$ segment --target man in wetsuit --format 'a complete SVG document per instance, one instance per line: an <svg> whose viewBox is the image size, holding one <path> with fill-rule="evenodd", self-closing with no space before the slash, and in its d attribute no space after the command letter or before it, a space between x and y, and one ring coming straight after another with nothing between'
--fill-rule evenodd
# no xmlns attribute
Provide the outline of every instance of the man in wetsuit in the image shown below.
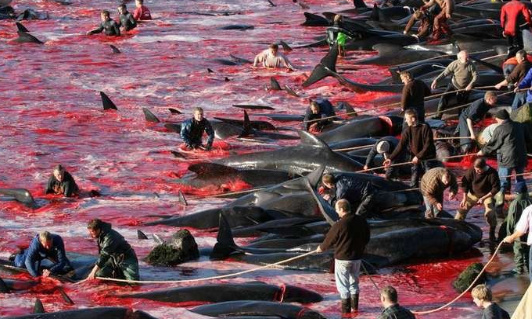
<svg viewBox="0 0 532 319"><path fill-rule="evenodd" d="M128 31L134 29L137 25L136 21L132 14L127 11L127 8L125 4L121 4L118 8L119 18L118 24L124 31Z"/></svg>
<svg viewBox="0 0 532 319"><path fill-rule="evenodd" d="M110 18L110 14L108 10L103 10L101 13L101 21L102 21L99 27L95 29L88 32L87 35L92 35L97 33L101 33L103 31L106 35L111 36L120 36L120 29L118 25L115 21Z"/></svg>
<svg viewBox="0 0 532 319"><path fill-rule="evenodd" d="M133 16L136 21L145 20L150 20L152 19L150 11L147 7L143 5L144 0L136 0L136 8L133 14Z"/></svg>
<svg viewBox="0 0 532 319"><path fill-rule="evenodd" d="M53 173L48 182L45 192L47 194L53 193L58 195L61 194L66 197L70 197L79 193L79 188L75 182L71 174L65 170L62 165L58 165L54 168Z"/></svg>
<svg viewBox="0 0 532 319"><path fill-rule="evenodd" d="M182 123L181 128L181 136L186 145L187 149L191 150L200 148L207 151L211 149L213 144L214 136L214 131L209 121L204 118L204 110L200 107L196 107L194 110L194 114L193 118L187 120ZM206 132L208 136L207 142L205 146L202 143L202 137L204 132Z"/></svg>
<svg viewBox="0 0 532 319"><path fill-rule="evenodd" d="M66 256L63 239L58 235L49 233L48 231L43 231L33 238L28 248L13 256L12 258L16 267L26 268L30 274L30 275L35 277L40 276L40 268L41 260L46 259L51 260L53 264L47 269L42 269L42 276L46 277L63 273L66 267L71 265Z"/></svg>
<svg viewBox="0 0 532 319"><path fill-rule="evenodd" d="M87 228L92 238L96 239L98 244L99 257L94 267L88 276L88 279L93 279L96 277L103 277L118 278L130 280L139 280L139 271L138 260L134 250L126 240L116 231L112 229L111 224L104 222L99 219L93 219L88 224Z"/></svg>
<svg viewBox="0 0 532 319"><path fill-rule="evenodd" d="M269 48L256 55L254 60L253 67L256 67L260 63L267 68L277 68L284 67L290 70L294 70L295 69L291 64L288 59L288 58L278 51L278 44L270 44Z"/></svg>

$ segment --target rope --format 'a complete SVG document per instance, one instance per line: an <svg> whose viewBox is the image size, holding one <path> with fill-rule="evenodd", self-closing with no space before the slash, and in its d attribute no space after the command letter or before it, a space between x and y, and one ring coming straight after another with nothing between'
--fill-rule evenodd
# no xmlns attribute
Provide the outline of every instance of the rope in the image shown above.
<svg viewBox="0 0 532 319"><path fill-rule="evenodd" d="M363 170L357 171L357 173L361 173L375 170L392 167L401 166L406 165L413 164L410 160L409 162L395 163L388 166L382 166L370 168ZM475 155L474 153L469 153L465 154L452 156L444 157L446 159L460 158L468 156Z"/></svg>
<svg viewBox="0 0 532 319"><path fill-rule="evenodd" d="M423 311L412 311L414 314L419 315L423 315L433 313L444 309L451 305L466 294L473 286L480 277L485 271L489 264L493 261L504 242L501 242L497 247L492 256L486 264L482 269L478 275L473 281L467 289L455 298L449 302L437 308L431 310Z"/></svg>
<svg viewBox="0 0 532 319"><path fill-rule="evenodd" d="M373 144L369 145L365 145L353 147L338 149L333 149L333 151L341 152L346 151L356 150L372 148L375 145Z"/></svg>
<svg viewBox="0 0 532 319"><path fill-rule="evenodd" d="M247 270L229 274L209 277L184 280L170 280L166 281L150 280L145 281L139 280L132 280L112 278L102 277L97 277L95 278L104 281L118 282L136 284L156 284L167 283L171 284L176 283L182 283L195 282L227 278L241 275L258 271L267 268L279 265L293 261L316 253L316 251L314 250L304 254L289 258L272 264L268 264L263 266ZM88 280L86 279L75 284L79 284Z"/></svg>

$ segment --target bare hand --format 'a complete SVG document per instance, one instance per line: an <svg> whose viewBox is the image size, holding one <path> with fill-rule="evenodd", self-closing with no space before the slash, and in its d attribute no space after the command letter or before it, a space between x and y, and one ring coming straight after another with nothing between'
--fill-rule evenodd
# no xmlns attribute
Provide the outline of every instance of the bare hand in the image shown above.
<svg viewBox="0 0 532 319"><path fill-rule="evenodd" d="M45 277L49 277L51 274L49 270L48 269L44 269L43 272L42 276Z"/></svg>
<svg viewBox="0 0 532 319"><path fill-rule="evenodd" d="M363 170L367 170L370 168L366 165L364 165Z"/></svg>
<svg viewBox="0 0 532 319"><path fill-rule="evenodd" d="M494 86L496 90L500 90L502 86L503 85L497 84Z"/></svg>
<svg viewBox="0 0 532 319"><path fill-rule="evenodd" d="M323 197L326 201L329 201L331 197L329 194L324 194Z"/></svg>
<svg viewBox="0 0 532 319"><path fill-rule="evenodd" d="M432 90L436 89L437 84L435 80L431 83L431 88Z"/></svg>
<svg viewBox="0 0 532 319"><path fill-rule="evenodd" d="M437 209L441 211L443 209L443 205L440 203L436 203L436 205L435 205Z"/></svg>
<svg viewBox="0 0 532 319"><path fill-rule="evenodd" d="M471 140L476 140L476 136L473 134L471 134L470 137Z"/></svg>
<svg viewBox="0 0 532 319"><path fill-rule="evenodd" d="M483 152L482 151L478 151L480 152L477 152L476 156L480 156L478 157L483 156Z"/></svg>
<svg viewBox="0 0 532 319"><path fill-rule="evenodd" d="M477 200L476 204L478 205L483 203L484 199L485 198L481 198Z"/></svg>
<svg viewBox="0 0 532 319"><path fill-rule="evenodd" d="M386 159L383 163L384 166L387 167L391 165L391 161L390 159Z"/></svg>
<svg viewBox="0 0 532 319"><path fill-rule="evenodd" d="M513 91L515 92L513 93L517 93L519 91L519 87L517 86L516 86Z"/></svg>
<svg viewBox="0 0 532 319"><path fill-rule="evenodd" d="M466 198L465 198L460 202L459 207L465 209L466 205Z"/></svg>
<svg viewBox="0 0 532 319"><path fill-rule="evenodd" d="M504 238L503 241L503 242L511 244L511 242L512 244L514 240L512 236L508 236Z"/></svg>
<svg viewBox="0 0 532 319"><path fill-rule="evenodd" d="M414 164L418 164L419 162L419 160L416 155L412 160L411 162Z"/></svg>
<svg viewBox="0 0 532 319"><path fill-rule="evenodd" d="M320 246L318 246L315 251L317 253L321 253L322 251Z"/></svg>
<svg viewBox="0 0 532 319"><path fill-rule="evenodd" d="M472 85L471 84L469 85L465 88L465 91L470 91L472 89Z"/></svg>
<svg viewBox="0 0 532 319"><path fill-rule="evenodd" d="M454 192L450 192L448 198L450 200L451 200L455 199L456 195Z"/></svg>

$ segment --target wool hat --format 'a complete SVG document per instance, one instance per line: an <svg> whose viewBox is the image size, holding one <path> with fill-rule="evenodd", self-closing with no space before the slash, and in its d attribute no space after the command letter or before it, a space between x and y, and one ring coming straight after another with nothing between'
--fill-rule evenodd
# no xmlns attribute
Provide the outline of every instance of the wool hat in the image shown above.
<svg viewBox="0 0 532 319"><path fill-rule="evenodd" d="M390 144L386 141L381 141L377 143L376 147L376 151L380 154L389 152L390 146Z"/></svg>

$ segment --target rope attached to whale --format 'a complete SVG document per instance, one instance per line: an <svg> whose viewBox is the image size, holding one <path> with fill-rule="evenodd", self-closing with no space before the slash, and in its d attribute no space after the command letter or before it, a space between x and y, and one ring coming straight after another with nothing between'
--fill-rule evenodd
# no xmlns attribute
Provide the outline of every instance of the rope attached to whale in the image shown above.
<svg viewBox="0 0 532 319"><path fill-rule="evenodd" d="M144 280L132 280L122 279L103 277L97 277L95 278L104 281L108 281L125 283L138 284L153 284L170 283L168 284L195 282L211 280L227 278L241 275L258 271L264 269L272 267L291 262L295 260L309 256L317 252L314 250L309 252L270 264L269 264L251 269L234 273L216 276L201 278L190 279L182 280ZM89 279L85 279L75 284L78 284L86 281Z"/></svg>

